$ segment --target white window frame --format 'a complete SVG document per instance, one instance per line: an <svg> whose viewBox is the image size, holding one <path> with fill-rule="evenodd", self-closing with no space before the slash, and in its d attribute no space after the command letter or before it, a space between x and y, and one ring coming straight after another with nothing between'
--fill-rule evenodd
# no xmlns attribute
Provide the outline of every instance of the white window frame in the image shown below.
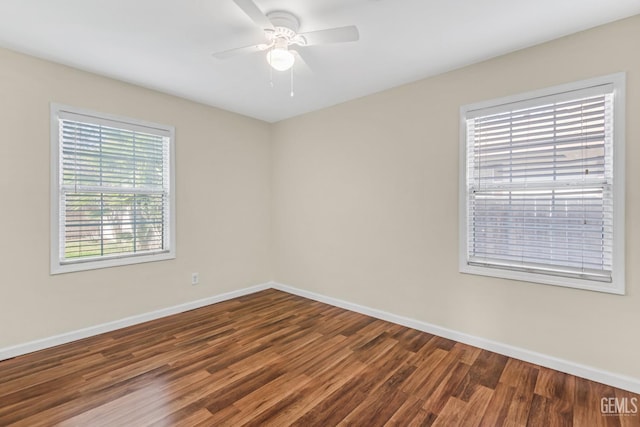
<svg viewBox="0 0 640 427"><path fill-rule="evenodd" d="M133 119L55 103L50 104L51 179L51 225L50 274L56 274L151 262L172 259L176 258L176 220L175 185L175 128L171 126ZM122 123L124 128L139 127L157 130L169 135L169 207L168 234L165 240L165 249L162 251L138 254L105 256L83 260L61 262L61 237L64 226L61 222L60 201L61 192L60 185L60 115L66 113L86 116L96 123L103 121L118 122Z"/></svg>
<svg viewBox="0 0 640 427"><path fill-rule="evenodd" d="M460 110L459 215L459 271L463 273L501 278L581 289L624 295L625 291L625 78L625 73L617 73L609 75L487 101L462 106ZM600 282L579 278L558 276L535 272L520 271L488 266L470 265L468 261L468 223L467 150L467 117L469 113L479 110L499 109L504 105L517 102L530 101L535 105L535 99L593 87L603 85L613 85L613 114L614 118L613 131L613 215L612 282Z"/></svg>

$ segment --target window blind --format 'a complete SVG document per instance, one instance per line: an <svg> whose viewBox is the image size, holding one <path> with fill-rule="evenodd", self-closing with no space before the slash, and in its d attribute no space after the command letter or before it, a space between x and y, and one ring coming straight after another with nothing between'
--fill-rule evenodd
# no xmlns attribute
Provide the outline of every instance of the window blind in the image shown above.
<svg viewBox="0 0 640 427"><path fill-rule="evenodd" d="M60 263L94 260L98 257L119 257L168 251L168 241L170 184L169 179L169 136L163 130L72 113L61 112L59 116L59 155Z"/></svg>
<svg viewBox="0 0 640 427"><path fill-rule="evenodd" d="M600 87L529 100L483 111L474 111L466 117L467 141L467 260L469 264L608 282L612 281L613 210L613 89L609 84Z"/></svg>

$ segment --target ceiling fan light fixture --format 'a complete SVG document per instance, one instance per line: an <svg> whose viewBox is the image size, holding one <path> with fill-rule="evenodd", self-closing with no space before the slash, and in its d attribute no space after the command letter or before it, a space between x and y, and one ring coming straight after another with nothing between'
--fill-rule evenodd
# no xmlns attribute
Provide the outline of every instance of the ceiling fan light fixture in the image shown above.
<svg viewBox="0 0 640 427"><path fill-rule="evenodd" d="M267 52L266 59L270 66L274 69L280 71L285 71L291 68L295 62L295 58L293 54L287 49L279 48L273 48Z"/></svg>

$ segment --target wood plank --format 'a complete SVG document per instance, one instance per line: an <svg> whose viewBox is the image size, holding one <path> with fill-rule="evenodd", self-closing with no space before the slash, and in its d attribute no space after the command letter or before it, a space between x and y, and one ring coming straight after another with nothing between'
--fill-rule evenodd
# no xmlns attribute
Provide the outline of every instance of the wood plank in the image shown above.
<svg viewBox="0 0 640 427"><path fill-rule="evenodd" d="M506 425L522 426L526 426L534 396L534 390L538 374L538 367L534 365L521 361L513 359L509 359L504 368L500 381L501 382L512 387L514 392L505 420Z"/></svg>
<svg viewBox="0 0 640 427"><path fill-rule="evenodd" d="M481 418L477 414L484 414L493 394L494 391L482 386L478 386L475 390L474 394L469 398L468 402L456 397L450 397L439 415L433 424L434 427L449 426L472 427L476 427L481 423Z"/></svg>
<svg viewBox="0 0 640 427"><path fill-rule="evenodd" d="M507 420L513 398L515 394L515 388L504 383L499 382L494 390L492 397L488 404L484 414L480 422L479 426L486 427L491 427L508 425ZM513 426L515 423L511 423Z"/></svg>
<svg viewBox="0 0 640 427"><path fill-rule="evenodd" d="M573 415L571 405L565 401L557 399L551 399L534 393L527 424L534 426L542 425L543 426L550 426L567 427L573 425Z"/></svg>
<svg viewBox="0 0 640 427"><path fill-rule="evenodd" d="M535 388L534 390L535 394L551 399L558 399L573 404L575 397L575 377L564 373L546 368L540 367Z"/></svg>
<svg viewBox="0 0 640 427"><path fill-rule="evenodd" d="M371 391L361 404L340 422L340 425L364 425L369 426L384 425L404 403L406 396L399 387L415 370L415 366L405 365L399 369L388 379L378 387Z"/></svg>
<svg viewBox="0 0 640 427"><path fill-rule="evenodd" d="M402 404L390 418L387 423L387 425L392 425L397 426L409 423L414 420L422 413L428 413L422 409L424 401L412 395L405 395L404 401Z"/></svg>
<svg viewBox="0 0 640 427"><path fill-rule="evenodd" d="M619 427L623 424L621 419L626 417L616 416L613 414L603 414L601 410L601 399L606 398L616 398L616 390L612 387L591 381L576 377L576 385L575 404L573 408L574 418L574 425L586 425L596 427ZM627 396L633 396L633 393L626 393Z"/></svg>
<svg viewBox="0 0 640 427"><path fill-rule="evenodd" d="M469 401L470 397L474 395L478 387L482 386L487 388L494 389L498 382L507 362L508 357L484 350L482 350L476 358L468 371L458 390L453 394L465 401ZM466 356L466 353L461 358Z"/></svg>
<svg viewBox="0 0 640 427"><path fill-rule="evenodd" d="M294 422L303 416L313 408L317 406L329 396L333 395L337 390L342 388L345 384L353 378L361 376L367 366L354 358L345 358L331 370L326 370L312 379L307 385L298 391L296 395L284 400L284 404L276 411L257 417L255 421L260 425L281 426Z"/></svg>
<svg viewBox="0 0 640 427"><path fill-rule="evenodd" d="M423 408L434 414L439 414L447 402L448 399L455 394L455 392L460 386L463 381L466 377L471 367L460 360L447 374L447 376L440 382L435 390L425 400Z"/></svg>

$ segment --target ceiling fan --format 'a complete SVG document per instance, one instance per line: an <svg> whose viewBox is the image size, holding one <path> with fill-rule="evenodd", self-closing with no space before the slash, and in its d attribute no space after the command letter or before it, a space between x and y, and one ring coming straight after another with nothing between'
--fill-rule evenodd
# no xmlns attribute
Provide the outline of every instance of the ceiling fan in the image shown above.
<svg viewBox="0 0 640 427"><path fill-rule="evenodd" d="M324 44L357 41L360 35L356 26L348 26L308 32L304 33L298 33L299 21L297 17L289 12L281 11L270 12L266 14L262 12L253 0L233 0L235 4L264 31L265 39L263 43L217 52L212 55L219 59L226 59L245 54L260 52L267 52L266 59L273 69L283 71L290 69L293 65L299 53L289 47L296 46L303 47Z"/></svg>

